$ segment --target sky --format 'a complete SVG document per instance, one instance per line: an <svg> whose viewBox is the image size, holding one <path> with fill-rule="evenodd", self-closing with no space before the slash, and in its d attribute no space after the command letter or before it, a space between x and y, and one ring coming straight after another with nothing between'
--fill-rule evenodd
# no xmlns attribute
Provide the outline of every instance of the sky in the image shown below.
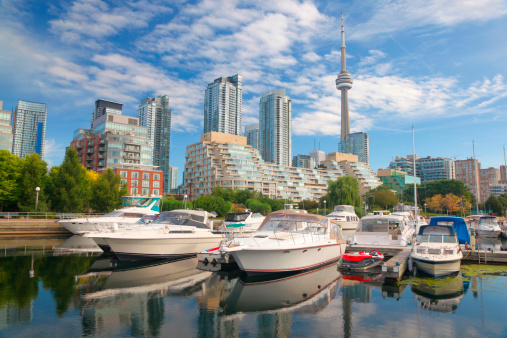
<svg viewBox="0 0 507 338"><path fill-rule="evenodd" d="M412 154L412 125L415 130L415 149L419 156L444 157L464 159L475 156L484 168L504 165L504 146L507 142L507 36L507 3L502 0L353 1L243 0L232 1L136 0L76 0L72 1L0 0L0 97L4 110L14 109L19 99L46 103L48 113L46 137L45 159L50 166L60 165L76 129L89 127L95 100L102 99L123 103L123 114L134 116L142 98L169 94L172 113L170 164L179 168L179 182L184 165L186 145L199 142L203 127L203 104L205 87L219 77L241 74L243 78L243 125L258 122L260 95L274 89L285 88L292 101L293 155L306 154L318 147L327 153L337 151L340 138L340 93L334 85L340 69L340 47L341 11L344 16L347 53L347 69L354 82L349 94L351 132L367 132L370 140L370 164L373 170L387 167L394 157Z"/></svg>

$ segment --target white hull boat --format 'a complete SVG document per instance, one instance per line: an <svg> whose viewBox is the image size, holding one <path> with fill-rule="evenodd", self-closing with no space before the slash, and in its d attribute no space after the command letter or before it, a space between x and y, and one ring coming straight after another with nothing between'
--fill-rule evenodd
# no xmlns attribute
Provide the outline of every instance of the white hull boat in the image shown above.
<svg viewBox="0 0 507 338"><path fill-rule="evenodd" d="M324 216L306 214L304 211L294 210L282 210L270 214L257 232L246 236L239 236L232 240L222 244L219 251L223 253L229 253L241 269L249 274L289 272L314 269L319 266L338 260L345 251L346 244L338 224Z"/></svg>
<svg viewBox="0 0 507 338"><path fill-rule="evenodd" d="M413 237L415 231L414 227L409 225L406 217L393 215L374 215L372 216L366 216L361 219L357 230L351 242L353 245L363 245L379 247L384 246L398 246L402 247L407 246L409 242Z"/></svg>
<svg viewBox="0 0 507 338"><path fill-rule="evenodd" d="M493 216L481 216L478 221L478 223L475 228L478 236L481 237L493 238L497 238L501 236L503 232L501 228L498 223L497 218Z"/></svg>
<svg viewBox="0 0 507 338"><path fill-rule="evenodd" d="M427 260L421 259L415 262L417 269L429 275L433 276L438 277L451 274L459 271L460 269L461 258L451 260L447 261L435 260Z"/></svg>
<svg viewBox="0 0 507 338"><path fill-rule="evenodd" d="M337 222L340 226L342 230L356 230L359 222L359 218L356 214L353 206L347 205L339 205L334 207L333 212L327 215L328 218L332 219Z"/></svg>

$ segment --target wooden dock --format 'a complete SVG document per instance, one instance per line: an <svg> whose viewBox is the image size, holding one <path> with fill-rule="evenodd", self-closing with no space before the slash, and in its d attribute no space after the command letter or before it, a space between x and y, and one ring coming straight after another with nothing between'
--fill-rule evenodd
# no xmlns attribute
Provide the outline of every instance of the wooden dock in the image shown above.
<svg viewBox="0 0 507 338"><path fill-rule="evenodd" d="M394 280L399 281L407 269L412 247L409 246L404 248L383 264L382 269L382 275L385 280Z"/></svg>

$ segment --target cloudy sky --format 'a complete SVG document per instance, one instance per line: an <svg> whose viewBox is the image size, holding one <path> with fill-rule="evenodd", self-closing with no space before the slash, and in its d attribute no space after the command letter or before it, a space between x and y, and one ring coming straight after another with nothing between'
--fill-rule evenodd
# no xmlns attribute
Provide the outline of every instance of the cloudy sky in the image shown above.
<svg viewBox="0 0 507 338"><path fill-rule="evenodd" d="M0 97L6 111L15 107L18 99L47 103L48 117L46 140L46 160L52 165L59 165L76 129L89 127L95 100L99 98L125 103L124 114L135 116L137 106L144 97L168 94L172 111L171 164L183 169L185 146L199 141L202 130L204 89L216 78L240 73L243 77L243 124L257 123L259 98L262 93L284 87L293 101L293 154L307 154L315 145L326 152L337 151L340 129L340 96L334 82L340 70L340 11L344 12L347 52L347 69L354 81L349 97L352 132L363 131L370 135L370 164L374 170L386 167L393 157L412 154L411 126L416 126L416 152L421 156L463 158L472 157L472 141L475 141L475 155L484 168L504 164L503 146L507 141L507 37L507 4L503 0L349 1L245 0L241 1L127 0L78 0L72 1L0 0Z"/></svg>

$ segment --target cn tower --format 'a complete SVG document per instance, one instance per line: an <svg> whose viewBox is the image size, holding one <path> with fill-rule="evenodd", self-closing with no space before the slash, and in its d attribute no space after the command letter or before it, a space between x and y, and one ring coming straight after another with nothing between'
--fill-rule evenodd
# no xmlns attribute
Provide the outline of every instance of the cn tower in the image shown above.
<svg viewBox="0 0 507 338"><path fill-rule="evenodd" d="M343 21L343 11L342 14L341 39L341 71L336 80L336 88L341 91L341 141L344 141L346 136L350 134L349 116L348 101L348 90L352 88L352 84L353 82L351 76L347 73L346 66L346 54L345 37Z"/></svg>

